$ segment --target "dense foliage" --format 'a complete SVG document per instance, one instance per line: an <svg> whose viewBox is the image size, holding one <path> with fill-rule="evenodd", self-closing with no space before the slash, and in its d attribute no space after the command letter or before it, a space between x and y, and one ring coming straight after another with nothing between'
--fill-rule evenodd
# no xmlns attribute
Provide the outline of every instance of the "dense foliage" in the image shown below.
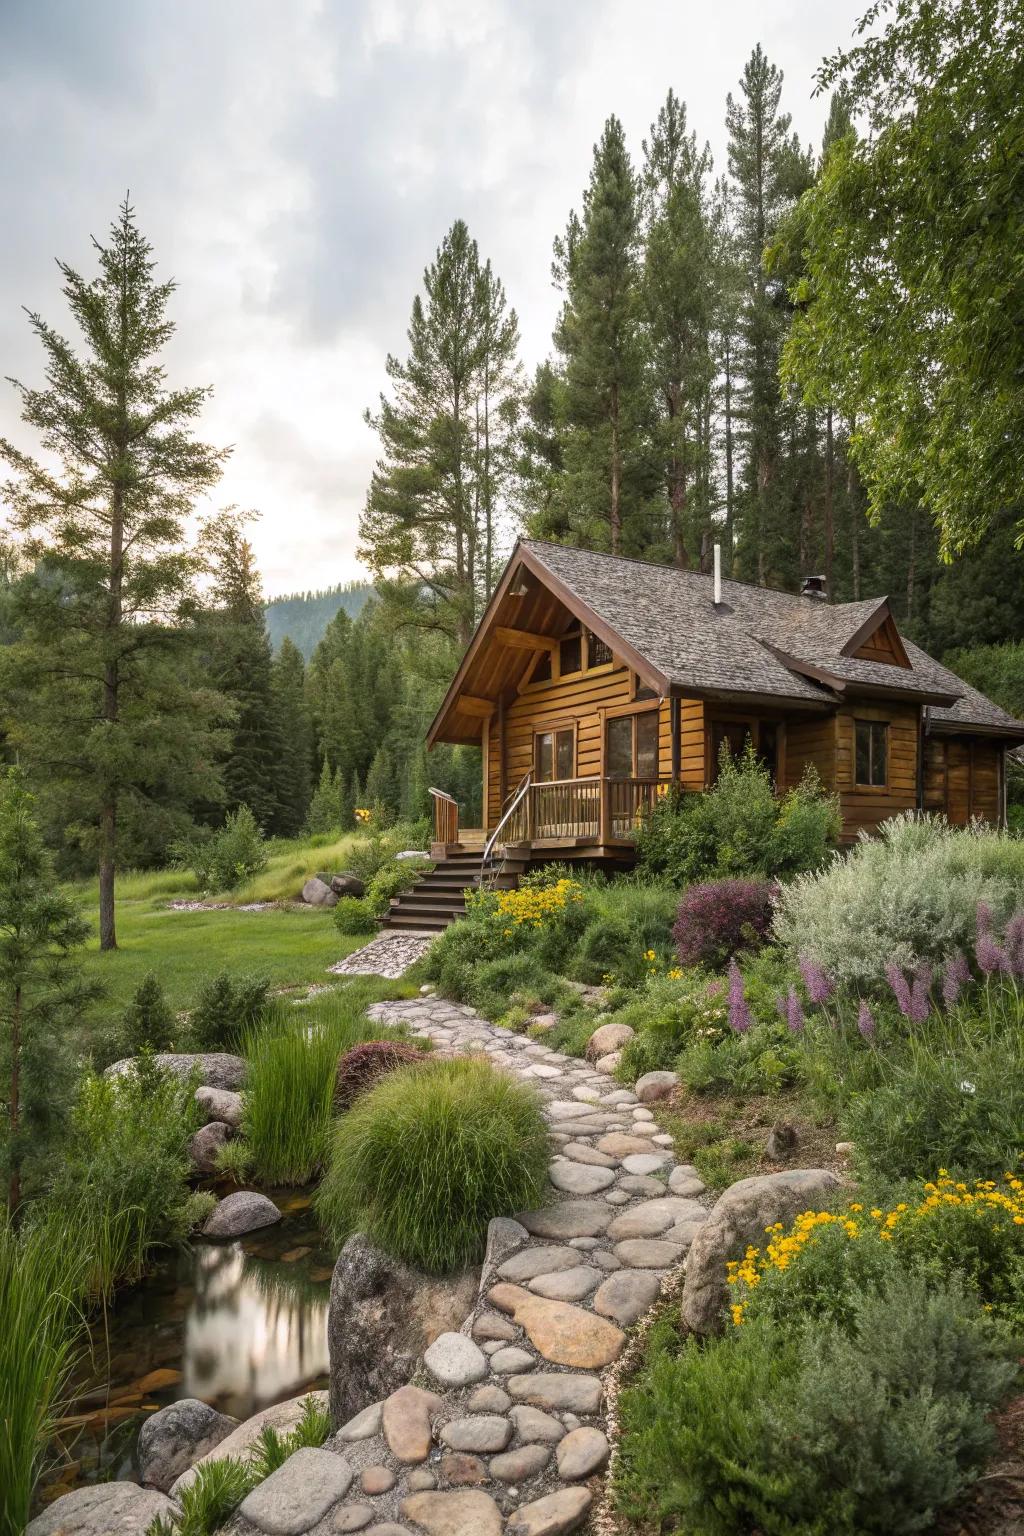
<svg viewBox="0 0 1024 1536"><path fill-rule="evenodd" d="M680 965L688 967L705 965L717 970L743 950L756 950L767 942L773 917L775 889L768 881L727 879L709 883L690 886L682 896L673 929L673 936Z"/></svg>

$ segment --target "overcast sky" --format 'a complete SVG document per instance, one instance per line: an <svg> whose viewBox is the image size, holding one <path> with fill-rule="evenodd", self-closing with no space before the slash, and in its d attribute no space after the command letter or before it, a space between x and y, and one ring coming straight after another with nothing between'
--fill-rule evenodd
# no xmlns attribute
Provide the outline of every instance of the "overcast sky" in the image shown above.
<svg viewBox="0 0 1024 1536"><path fill-rule="evenodd" d="M822 56L849 39L864 0L431 0L0 0L0 374L39 384L42 360L20 306L65 323L54 256L92 273L89 235L104 234L127 187L164 275L178 280L172 311L179 330L167 357L173 383L215 386L202 426L206 439L235 448L214 503L258 507L263 519L252 532L269 595L358 577L357 524L376 445L361 415L382 388L385 353L404 350L409 308L425 265L454 218L464 217L520 315L523 362L530 368L547 353L558 300L550 284L551 243L587 181L594 142L608 113L619 114L636 154L670 86L686 101L691 123L725 169L724 102L757 40L785 74L783 103L802 139L819 144L827 105L812 96L814 70ZM0 432L31 449L12 388L0 382Z"/></svg>

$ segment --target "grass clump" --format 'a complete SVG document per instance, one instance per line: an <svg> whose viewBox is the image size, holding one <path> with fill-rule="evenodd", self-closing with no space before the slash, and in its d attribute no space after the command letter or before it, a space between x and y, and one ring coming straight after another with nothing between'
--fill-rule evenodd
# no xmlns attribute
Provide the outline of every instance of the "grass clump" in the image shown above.
<svg viewBox="0 0 1024 1536"><path fill-rule="evenodd" d="M354 1230L366 1231L374 1242L399 1259L430 1273L447 1273L481 1258L489 1220L535 1206L542 1196L549 1156L548 1137L539 1099L533 1092L478 1058L436 1059L390 1074L338 1121L334 1131L329 1164L317 1197L318 1214L329 1233L338 1243Z"/></svg>

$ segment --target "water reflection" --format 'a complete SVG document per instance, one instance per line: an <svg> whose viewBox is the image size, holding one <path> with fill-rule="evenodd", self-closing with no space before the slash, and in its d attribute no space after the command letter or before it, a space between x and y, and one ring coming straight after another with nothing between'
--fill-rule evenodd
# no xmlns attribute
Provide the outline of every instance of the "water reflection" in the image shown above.
<svg viewBox="0 0 1024 1536"><path fill-rule="evenodd" d="M312 1223L307 1198L292 1191L277 1198L286 1218L278 1225L229 1244L199 1243L170 1257L141 1284L119 1295L105 1331L101 1320L96 1327L92 1355L77 1404L62 1428L61 1441L68 1455L53 1493L104 1477L134 1476L134 1447L141 1421L156 1409L183 1397L197 1397L240 1420L305 1390L327 1385L327 1313L333 1256L323 1249L321 1235Z"/></svg>

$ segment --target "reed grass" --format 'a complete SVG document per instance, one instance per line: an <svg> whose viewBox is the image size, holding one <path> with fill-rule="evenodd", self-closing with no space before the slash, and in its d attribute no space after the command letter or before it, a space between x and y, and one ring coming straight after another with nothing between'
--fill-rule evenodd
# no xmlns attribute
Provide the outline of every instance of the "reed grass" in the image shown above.
<svg viewBox="0 0 1024 1536"><path fill-rule="evenodd" d="M85 1318L80 1304L89 1268L79 1225L73 1214L52 1212L17 1233L6 1215L0 1215L0 1536L21 1536L27 1526L34 1491L54 1438L57 1423L68 1399L71 1374L86 1342Z"/></svg>
<svg viewBox="0 0 1024 1536"><path fill-rule="evenodd" d="M338 1120L333 1133L329 1165L315 1202L321 1221L337 1243L354 1230L364 1231L385 1250L413 1266L432 1273L447 1273L482 1258L489 1220L534 1207L543 1197L549 1154L547 1131L538 1095L479 1058L427 1059L423 1064L392 1072Z"/></svg>

